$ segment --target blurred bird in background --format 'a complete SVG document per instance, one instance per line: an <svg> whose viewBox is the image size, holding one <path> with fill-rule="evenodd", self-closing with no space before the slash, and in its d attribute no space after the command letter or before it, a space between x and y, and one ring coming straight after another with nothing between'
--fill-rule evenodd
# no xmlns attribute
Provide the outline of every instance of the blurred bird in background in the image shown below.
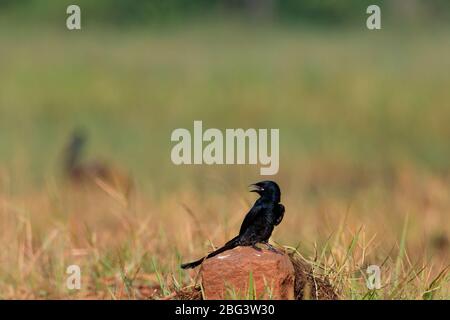
<svg viewBox="0 0 450 320"><path fill-rule="evenodd" d="M83 154L87 141L87 135L85 131L81 129L76 129L71 135L64 151L64 156L63 169L64 175L70 182L73 186L85 186L94 185L99 187L109 193L123 195L127 200L133 188L133 181L130 175L124 170L104 160L99 159L83 160Z"/></svg>

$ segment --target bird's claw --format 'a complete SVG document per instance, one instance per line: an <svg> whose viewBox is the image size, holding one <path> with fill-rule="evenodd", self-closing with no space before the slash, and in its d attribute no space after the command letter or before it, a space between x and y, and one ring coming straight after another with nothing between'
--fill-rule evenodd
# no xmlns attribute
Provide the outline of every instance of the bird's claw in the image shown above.
<svg viewBox="0 0 450 320"><path fill-rule="evenodd" d="M275 253L280 254L282 253L276 248L272 245L268 243L264 243L267 247L268 250Z"/></svg>
<svg viewBox="0 0 450 320"><path fill-rule="evenodd" d="M259 252L260 252L262 251L263 250L255 245L252 245L252 248Z"/></svg>

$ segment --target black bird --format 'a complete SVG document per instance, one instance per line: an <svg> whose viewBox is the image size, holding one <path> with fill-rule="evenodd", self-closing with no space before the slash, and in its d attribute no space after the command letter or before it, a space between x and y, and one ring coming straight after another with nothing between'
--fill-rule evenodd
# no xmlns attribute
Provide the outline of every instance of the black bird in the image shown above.
<svg viewBox="0 0 450 320"><path fill-rule="evenodd" d="M271 251L277 251L268 242L273 230L283 219L285 208L280 202L281 193L278 185L272 181L263 181L251 185L252 189L251 192L257 192L260 196L245 217L238 235L229 241L222 247L202 258L193 262L182 264L181 268L186 269L195 267L201 264L204 260L215 256L227 250L233 249L238 246L251 246L260 251L256 246L257 243L265 243Z"/></svg>

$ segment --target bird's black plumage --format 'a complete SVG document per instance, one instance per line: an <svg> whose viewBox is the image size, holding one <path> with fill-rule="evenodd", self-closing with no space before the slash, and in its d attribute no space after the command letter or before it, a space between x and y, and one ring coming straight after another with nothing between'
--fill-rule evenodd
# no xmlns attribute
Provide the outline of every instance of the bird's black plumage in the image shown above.
<svg viewBox="0 0 450 320"><path fill-rule="evenodd" d="M250 192L257 192L260 196L245 217L243 221L238 235L229 241L222 247L212 252L206 256L200 259L190 263L182 264L181 268L186 269L195 267L201 264L204 260L217 255L227 250L233 249L238 246L254 246L258 243L267 243L273 231L274 227L278 225L283 219L285 208L280 202L281 198L281 194L279 186L274 181L264 181L251 185L254 189Z"/></svg>

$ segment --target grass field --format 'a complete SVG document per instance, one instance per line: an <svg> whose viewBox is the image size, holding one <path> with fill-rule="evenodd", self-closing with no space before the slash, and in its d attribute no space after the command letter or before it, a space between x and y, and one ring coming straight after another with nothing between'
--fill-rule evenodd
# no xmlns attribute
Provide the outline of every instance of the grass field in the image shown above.
<svg viewBox="0 0 450 320"><path fill-rule="evenodd" d="M0 298L98 298L113 299L170 297L178 288L192 285L195 275L178 269L179 262L194 259L233 236L254 199L245 186L262 179L258 166L174 166L170 160L170 131L181 126L192 130L193 120L202 120L207 128L280 128L280 172L272 178L281 185L286 212L284 222L275 230L272 239L280 245L294 247L322 274L327 275L343 299L449 299L450 171L450 40L446 29L369 32L266 28L212 25L185 30L107 31L99 29L68 32L21 28L0 31L0 242ZM131 172L137 186L128 200L106 188L85 189L68 186L61 176L61 152L72 129L82 125L90 135L86 159L101 157ZM65 286L67 265L81 265L82 289L70 292ZM366 268L373 263L381 267L382 290L368 290L365 285Z"/></svg>

